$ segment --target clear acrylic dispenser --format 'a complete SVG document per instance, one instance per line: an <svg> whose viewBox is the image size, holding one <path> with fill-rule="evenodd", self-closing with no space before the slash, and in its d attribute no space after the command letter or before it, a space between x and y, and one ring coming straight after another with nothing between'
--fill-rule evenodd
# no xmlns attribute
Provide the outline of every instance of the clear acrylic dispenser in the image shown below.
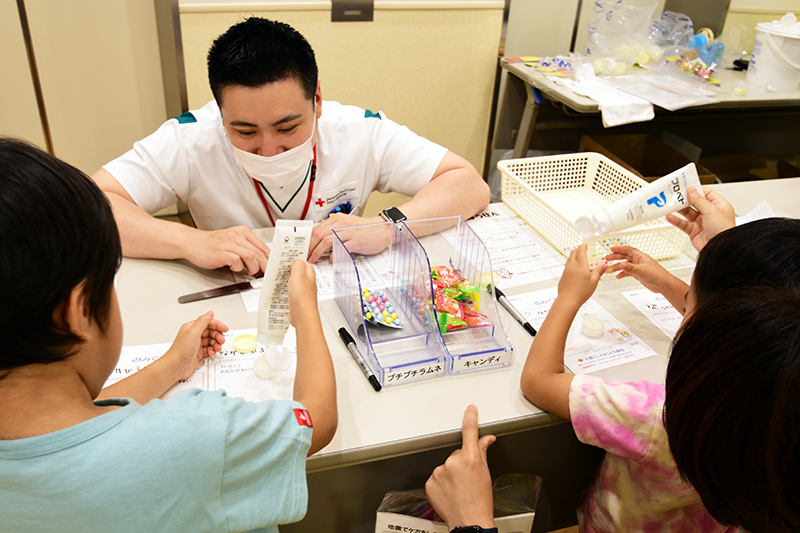
<svg viewBox="0 0 800 533"><path fill-rule="evenodd" d="M449 362L426 299L419 300L418 296L426 294L426 281L429 287L430 276L419 241L406 235L410 231L404 226L385 221L383 223L337 228L333 230L332 254L334 269L335 298L360 351L383 387L439 376L449 373ZM397 314L402 328L371 323L365 316L364 309L368 304L364 288L377 294L381 290ZM348 246L355 247L355 242L364 253L350 252Z"/></svg>
<svg viewBox="0 0 800 533"><path fill-rule="evenodd" d="M383 387L448 374L505 366L513 362L513 347L500 321L494 294L485 289L491 278L491 265L488 253L481 240L461 217L442 217L405 222L397 225L390 222L333 229L333 255L336 301L359 348ZM462 326L445 332L439 322L444 318L435 308L433 295L438 288L431 275L431 267L445 266L457 272L468 284L481 288L477 300L482 325ZM398 315L402 327L392 327L373 323L365 317L364 310L369 308L365 288L373 293L381 290ZM351 252L357 247L364 253Z"/></svg>
<svg viewBox="0 0 800 533"><path fill-rule="evenodd" d="M405 222L412 236L422 244L429 273L432 267L445 266L456 271L469 284L481 289L477 300L478 310L483 317L483 325L466 326L447 331L437 328L450 361L449 372L453 374L508 365L513 363L513 346L500 321L494 292L486 289L487 283L491 283L491 262L486 246L461 216L415 220ZM435 305L429 299L429 307L438 326L441 319ZM430 282L429 295L436 290L436 281L429 277Z"/></svg>

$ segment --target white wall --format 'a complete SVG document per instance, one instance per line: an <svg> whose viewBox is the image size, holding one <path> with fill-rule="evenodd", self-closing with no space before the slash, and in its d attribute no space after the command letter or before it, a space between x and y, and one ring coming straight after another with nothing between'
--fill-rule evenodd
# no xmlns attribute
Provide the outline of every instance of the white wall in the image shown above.
<svg viewBox="0 0 800 533"><path fill-rule="evenodd" d="M41 123L28 59L16 3L9 0L0 2L0 70L3 74L3 94L10 97L0 99L0 135L20 137L46 149L44 132Z"/></svg>
<svg viewBox="0 0 800 533"><path fill-rule="evenodd" d="M314 48L319 66L323 98L385 112L387 116L464 157L479 169L483 168L502 22L504 1L376 2L373 22L331 22L330 2L264 2L245 10L240 3L233 5L200 6L194 1L181 3L181 20L190 108L197 108L213 98L208 87L205 59L211 42L233 24L252 14L286 22L302 33Z"/></svg>
<svg viewBox="0 0 800 533"><path fill-rule="evenodd" d="M25 3L55 154L90 175L103 164L129 149L136 140L154 131L166 116L153 2L140 0L72 0L68 3L43 0L26 0ZM30 112L33 88L27 68L27 57L21 57L19 44L13 44L6 55L5 41L21 30L15 2L4 0L0 20L2 24L4 88L10 95L1 105L2 129L8 133L28 138L44 148L37 110ZM6 67L11 61L25 64L14 66L8 81L5 80ZM13 113L13 117L6 122L6 117Z"/></svg>

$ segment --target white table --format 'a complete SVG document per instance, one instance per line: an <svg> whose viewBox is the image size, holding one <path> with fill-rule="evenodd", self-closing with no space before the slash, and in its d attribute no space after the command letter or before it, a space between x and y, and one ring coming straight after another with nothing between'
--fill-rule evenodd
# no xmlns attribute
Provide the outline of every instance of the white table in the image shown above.
<svg viewBox="0 0 800 533"><path fill-rule="evenodd" d="M419 381L374 392L335 333L344 321L334 299L319 302L324 330L334 363L338 390L339 427L331 443L307 462L311 497L308 517L298 525L282 527L282 531L317 531L322 530L367 531L381 497L386 491L421 487L434 466L440 463L460 441L460 425L464 409L470 402L478 406L482 431L502 436L490 452L490 464L498 473L517 469L547 476L534 529L566 526L582 487L573 485L588 482L599 455L578 445L568 423L531 405L520 393L519 378L532 339L503 308L501 318L515 348L514 364L508 367ZM172 341L180 325L211 309L233 329L256 328L257 313L247 313L238 294L182 305L176 300L181 295L233 282L230 271L204 271L184 261L124 259L116 281L124 326L124 345L138 345ZM627 280L603 280L593 298L659 354L595 373L612 380L662 382L664 377L670 340L623 298L619 292L641 288L637 281ZM800 178L756 182L714 185L743 215L765 197L773 210L800 218ZM509 295L554 286L557 279L507 291ZM686 269L674 273L688 282L692 269Z"/></svg>
<svg viewBox="0 0 800 533"><path fill-rule="evenodd" d="M714 73L720 82L720 86L706 85L720 102L671 112L657 108L654 121L613 128L609 133L640 132L667 128L703 148L705 154L744 153L798 153L793 140L797 132L797 117L800 112L800 91L771 92L745 82L746 72L721 69ZM550 108L537 102L532 89L538 90L547 102L562 108L566 114L550 121L548 129L576 127L586 134L591 127L586 120L580 121L581 117L599 116L600 109L597 102L559 85L554 78L546 76L523 63L510 63L500 59L500 65L509 75L501 100L498 126L493 139L493 148L505 148L513 146L513 158L525 157L535 130L540 109ZM733 91L737 83L746 88L746 96L736 96ZM761 124L779 130L766 139ZM647 76L645 69L633 68L630 73L641 76ZM777 143L783 143L788 149L777 148Z"/></svg>

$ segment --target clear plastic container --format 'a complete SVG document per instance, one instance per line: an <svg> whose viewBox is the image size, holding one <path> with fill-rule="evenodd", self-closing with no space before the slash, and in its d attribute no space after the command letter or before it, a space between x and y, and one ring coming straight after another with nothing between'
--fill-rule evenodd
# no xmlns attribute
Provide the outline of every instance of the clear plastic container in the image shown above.
<svg viewBox="0 0 800 533"><path fill-rule="evenodd" d="M462 217L441 217L437 218L408 221L404 224L411 230L411 235L419 241L424 252L428 267L446 266L455 270L472 285L480 287L486 272L492 272L490 257L484 244ZM450 373L457 373L503 366L513 363L513 346L500 321L494 294L482 286L479 301L479 312L486 316L485 325L460 328L443 333L438 330L448 356L451 360ZM431 304L430 308L438 324L438 313ZM434 291L432 278L430 292Z"/></svg>
<svg viewBox="0 0 800 533"><path fill-rule="evenodd" d="M420 314L419 309L428 310L408 295L425 294L425 283L430 277L417 240L406 238L407 228L388 222L339 228L333 230L333 247L334 281L336 288L336 300L359 350L382 386L386 387L412 381L445 375L449 370L449 362L435 324ZM398 328L371 324L364 316L363 308L365 304L362 289L383 290L404 327ZM349 252L345 243L364 242L365 238L371 242L371 254ZM376 272L382 276L383 283L374 282Z"/></svg>
<svg viewBox="0 0 800 533"><path fill-rule="evenodd" d="M461 217L442 217L397 224L389 222L333 229L333 244L334 282L336 286L336 301L359 349L383 387L454 373L504 366L513 362L513 347L500 322L494 295L483 288L479 302L481 313L486 315L487 325L467 327L444 333L439 330L439 317L430 297L434 290L430 267L445 266L455 269L472 285L480 285L483 272L492 272L486 247ZM398 315L403 328L373 324L364 317L364 288L371 290L382 290ZM359 246L368 253L352 253L348 248ZM382 278L381 287L375 286L375 272Z"/></svg>

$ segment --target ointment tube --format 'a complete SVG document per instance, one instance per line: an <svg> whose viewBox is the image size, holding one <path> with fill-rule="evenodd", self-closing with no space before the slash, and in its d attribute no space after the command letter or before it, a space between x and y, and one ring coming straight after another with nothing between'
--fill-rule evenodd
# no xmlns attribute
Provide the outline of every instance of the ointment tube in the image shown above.
<svg viewBox="0 0 800 533"><path fill-rule="evenodd" d="M689 187L695 187L702 196L702 189L694 162L685 166L642 187L601 210L590 217L583 215L576 219L575 224L582 238L587 239L597 234L604 236L657 218L684 208L689 207L688 192Z"/></svg>
<svg viewBox="0 0 800 533"><path fill-rule="evenodd" d="M296 259L307 259L311 234L313 227L313 221L277 220L268 262L260 293L257 340L268 347L282 345L289 326L288 284L291 266Z"/></svg>

